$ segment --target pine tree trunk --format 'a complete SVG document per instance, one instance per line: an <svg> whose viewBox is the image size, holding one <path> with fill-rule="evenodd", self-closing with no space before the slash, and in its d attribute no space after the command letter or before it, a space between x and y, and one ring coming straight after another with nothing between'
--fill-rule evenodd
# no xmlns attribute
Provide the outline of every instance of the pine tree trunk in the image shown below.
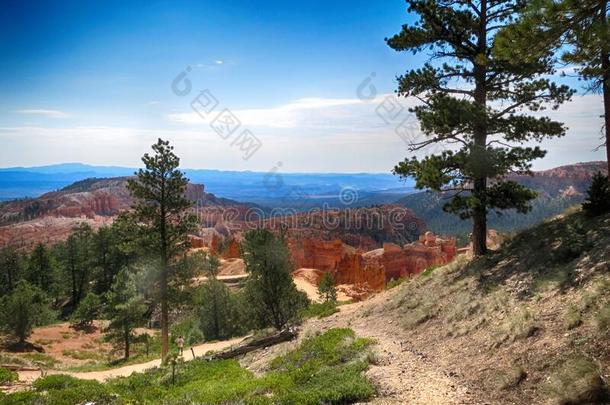
<svg viewBox="0 0 610 405"><path fill-rule="evenodd" d="M125 327L124 336L125 350L124 355L125 359L128 359L130 355L130 346L129 335L129 331Z"/></svg>
<svg viewBox="0 0 610 405"><path fill-rule="evenodd" d="M165 200L165 182L161 181L161 190L162 200L160 205L161 219L160 225L161 225L160 233L161 239L161 255L162 265L160 277L161 315L161 346L162 362L164 362L169 352L169 328L168 305L168 267L169 263L167 237L167 222Z"/></svg>
<svg viewBox="0 0 610 405"><path fill-rule="evenodd" d="M161 307L161 329L162 357L162 361L164 362L169 352L169 334L168 299L168 295L167 288L168 278L167 261L163 260L161 272L160 283Z"/></svg>
<svg viewBox="0 0 610 405"><path fill-rule="evenodd" d="M602 84L603 88L604 110L605 137L606 155L608 170L608 174L610 177L610 53L607 46L602 46L601 63L603 73ZM607 26L608 22L606 17L607 1L603 1L601 10L600 11L600 16L603 21L603 24Z"/></svg>
<svg viewBox="0 0 610 405"><path fill-rule="evenodd" d="M487 253L486 236L487 238L487 227L486 218L487 208L485 202L485 195L487 186L486 163L485 159L487 142L487 123L484 121L476 124L474 131L474 145L471 154L471 158L475 160L473 167L475 167L475 175L473 183L473 196L479 200L473 212L473 230L472 234L473 254L478 257ZM475 79L475 87L474 96L475 102L483 112L486 108L487 96L486 82L487 78L485 65L475 61L474 71ZM481 1L481 16L478 37L478 55L486 55L487 49L487 0Z"/></svg>

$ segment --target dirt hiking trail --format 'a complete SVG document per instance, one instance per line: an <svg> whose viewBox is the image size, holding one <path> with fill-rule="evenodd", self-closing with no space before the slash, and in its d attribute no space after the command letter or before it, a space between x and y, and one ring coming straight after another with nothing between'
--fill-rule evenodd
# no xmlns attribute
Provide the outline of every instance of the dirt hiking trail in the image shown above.
<svg viewBox="0 0 610 405"><path fill-rule="evenodd" d="M158 367L161 363L161 359L156 359L143 363L135 364L107 370L87 372L72 372L57 370L48 370L45 374L65 374L82 379L103 381L111 378L128 376L135 372L142 372L148 369ZM239 343L245 338L242 337L229 340L209 343L193 346L193 350L196 357L200 357L209 351L219 351ZM41 376L40 371L19 371L19 383L29 385L33 381ZM186 346L183 357L184 361L189 361L193 359L191 349Z"/></svg>

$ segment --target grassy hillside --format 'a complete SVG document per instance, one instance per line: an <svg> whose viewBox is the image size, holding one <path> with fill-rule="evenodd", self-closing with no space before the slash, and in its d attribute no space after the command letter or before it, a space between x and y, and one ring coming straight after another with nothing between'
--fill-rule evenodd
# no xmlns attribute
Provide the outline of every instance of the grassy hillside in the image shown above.
<svg viewBox="0 0 610 405"><path fill-rule="evenodd" d="M478 396L492 403L557 403L562 404L605 403L610 372L610 216L588 220L581 212L572 212L521 233L506 243L502 249L484 258L468 262L462 261L424 274L396 288L383 306L369 310L366 316L398 319L404 339L443 370L448 370L474 389Z"/></svg>

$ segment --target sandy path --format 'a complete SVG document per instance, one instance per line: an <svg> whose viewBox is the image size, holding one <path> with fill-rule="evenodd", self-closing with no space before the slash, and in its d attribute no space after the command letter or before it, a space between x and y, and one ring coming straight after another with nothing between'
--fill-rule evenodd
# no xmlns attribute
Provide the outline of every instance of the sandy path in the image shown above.
<svg viewBox="0 0 610 405"><path fill-rule="evenodd" d="M409 342L402 338L403 333L396 321L383 316L366 315L369 309L382 306L387 297L387 291L374 297L370 300L340 307L340 312L324 319L312 319L304 325L304 335L337 327L347 327L353 329L357 336L374 338L377 342L376 346L377 360L367 371L367 376L377 387L380 396L371 401L372 404L393 404L426 405L465 404L474 405L479 403L473 396L469 388L451 374L439 369L424 353L419 353L410 346Z"/></svg>
<svg viewBox="0 0 610 405"><path fill-rule="evenodd" d="M157 359L148 362L130 365L108 370L88 372L63 372L60 370L49 370L46 374L65 374L82 379L103 381L112 378L123 376L128 376L135 372L142 372L151 368L158 367L161 363L161 359ZM244 339L240 337L229 340L198 345L193 347L196 357L202 356L209 351L218 351L239 343ZM40 371L21 371L19 374L19 385L28 384L40 377ZM188 347L184 352L183 360L189 361L193 359L191 350Z"/></svg>

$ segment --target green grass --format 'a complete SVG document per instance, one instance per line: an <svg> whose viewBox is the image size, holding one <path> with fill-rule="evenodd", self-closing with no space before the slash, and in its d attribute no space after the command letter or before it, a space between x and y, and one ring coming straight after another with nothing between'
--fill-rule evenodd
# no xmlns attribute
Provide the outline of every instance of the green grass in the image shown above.
<svg viewBox="0 0 610 405"><path fill-rule="evenodd" d="M337 307L337 302L333 301L328 301L321 303L314 303L310 304L307 308L303 310L301 315L305 319L315 317L322 318L327 317L340 311Z"/></svg>
<svg viewBox="0 0 610 405"><path fill-rule="evenodd" d="M53 357L47 354L41 353L27 353L22 356L33 364L39 365L45 368L53 368L57 364L57 360Z"/></svg>
<svg viewBox="0 0 610 405"><path fill-rule="evenodd" d="M77 360L86 360L101 361L107 358L106 354L98 352L91 351L77 350L67 349L69 350L63 350L62 353L65 356L70 357Z"/></svg>
<svg viewBox="0 0 610 405"><path fill-rule="evenodd" d="M272 361L269 370L265 375L258 377L240 366L238 360L210 361L196 360L178 364L173 379L171 367L157 368L144 373L135 373L128 377L115 379L103 384L91 381L78 380L67 376L55 375L37 380L31 392L8 395L1 400L7 404L72 404L88 402L122 404L147 404L151 403L184 404L199 403L212 404L231 403L264 404L341 404L367 400L375 394L374 386L363 376L369 364L372 340L359 338L349 329L331 329L323 334L308 338L296 349Z"/></svg>
<svg viewBox="0 0 610 405"><path fill-rule="evenodd" d="M15 372L4 368L0 368L0 385L4 385L18 380L18 374Z"/></svg>
<svg viewBox="0 0 610 405"><path fill-rule="evenodd" d="M545 388L558 404L573 404L596 403L605 395L604 385L600 375L600 370L594 363L587 359L582 357L576 357L568 359L550 375L546 384Z"/></svg>

